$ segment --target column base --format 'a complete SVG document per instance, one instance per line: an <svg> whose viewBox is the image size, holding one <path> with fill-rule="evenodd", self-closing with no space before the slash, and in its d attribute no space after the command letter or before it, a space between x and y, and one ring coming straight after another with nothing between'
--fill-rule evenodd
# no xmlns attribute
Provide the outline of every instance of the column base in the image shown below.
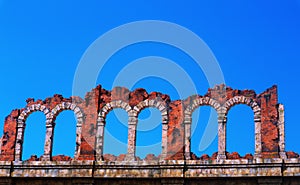
<svg viewBox="0 0 300 185"><path fill-rule="evenodd" d="M191 160L191 153L190 152L187 152L184 154L185 160Z"/></svg>
<svg viewBox="0 0 300 185"><path fill-rule="evenodd" d="M125 161L135 161L135 155L131 154L127 154L125 158Z"/></svg>
<svg viewBox="0 0 300 185"><path fill-rule="evenodd" d="M255 159L257 163L261 163L262 161L262 155L257 153L255 153L254 156L254 161Z"/></svg>
<svg viewBox="0 0 300 185"><path fill-rule="evenodd" d="M167 156L167 154L161 154L159 161L160 160L161 161L166 160Z"/></svg>
<svg viewBox="0 0 300 185"><path fill-rule="evenodd" d="M287 159L287 157L286 152L279 152L279 155L281 159Z"/></svg>
<svg viewBox="0 0 300 185"><path fill-rule="evenodd" d="M224 154L218 154L217 157L218 162L219 161L224 160L226 160L226 155Z"/></svg>
<svg viewBox="0 0 300 185"><path fill-rule="evenodd" d="M45 154L41 156L40 160L43 161L51 161L51 156L49 155L45 155Z"/></svg>
<svg viewBox="0 0 300 185"><path fill-rule="evenodd" d="M96 155L96 161L104 161L104 157L101 155Z"/></svg>

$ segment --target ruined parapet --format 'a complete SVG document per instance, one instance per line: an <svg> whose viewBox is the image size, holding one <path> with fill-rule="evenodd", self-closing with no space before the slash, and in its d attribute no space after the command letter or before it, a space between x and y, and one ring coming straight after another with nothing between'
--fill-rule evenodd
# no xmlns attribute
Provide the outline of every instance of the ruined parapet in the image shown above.
<svg viewBox="0 0 300 185"><path fill-rule="evenodd" d="M100 85L86 94L85 98L75 97L65 98L59 94L52 97L41 100L28 99L27 104L25 108L13 110L10 115L5 118L4 131L0 142L1 146L0 161L22 161L22 148L24 133L26 130L26 119L33 112L40 111L44 113L46 117L46 133L44 153L38 160L47 161L53 161L52 151L53 135L55 124L55 120L59 113L65 110L70 110L74 111L77 120L76 131L76 149L72 160L77 161L89 160L102 161L109 158L127 161L139 161L135 155L136 141L136 132L138 121L138 116L141 111L148 107L153 107L159 110L161 114L162 132L162 153L158 156L152 157L152 159L161 160L199 160L203 159L214 160L221 162L227 159L254 159L273 158L279 158L286 159L284 135L284 106L278 103L277 87L275 85L261 94L257 94L252 90L239 90L233 89L224 85L218 85L211 89L204 95L192 95L183 100L176 100L172 101L169 96L158 92L153 92L149 93L144 89L139 88L133 91L123 87L116 87L110 91L103 89ZM230 154L226 153L226 133L227 115L230 109L237 104L244 104L250 107L253 111L253 115L255 130L255 153L242 157L237 154ZM197 157L191 153L191 128L193 111L199 107L206 105L210 106L216 110L218 114L218 149L217 153L210 157ZM103 148L104 130L106 123L106 115L115 108L120 108L125 110L128 115L128 149L126 154L121 157L103 156ZM55 157L56 161L66 159L61 157Z"/></svg>

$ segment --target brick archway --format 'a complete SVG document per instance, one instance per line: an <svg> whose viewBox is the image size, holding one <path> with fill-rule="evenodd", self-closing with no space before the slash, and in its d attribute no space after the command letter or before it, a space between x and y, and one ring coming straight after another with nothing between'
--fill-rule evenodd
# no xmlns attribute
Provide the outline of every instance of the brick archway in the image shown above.
<svg viewBox="0 0 300 185"><path fill-rule="evenodd" d="M253 111L254 113L255 139L255 155L260 155L262 151L261 138L261 109L259 105L256 101L251 98L250 98L243 96L236 96L226 101L224 105L225 111L226 109L225 116L223 121L225 124L225 128L226 126L226 122L227 122L226 118L229 111L233 106L240 104L248 105ZM225 131L226 133L226 128Z"/></svg>
<svg viewBox="0 0 300 185"><path fill-rule="evenodd" d="M216 110L219 116L221 114L222 108L220 104L215 100L209 97L197 97L185 108L184 113L184 125L185 135L184 139L185 151L185 159L190 160L191 158L191 133L192 115L194 111L194 110L201 106L210 106Z"/></svg>
<svg viewBox="0 0 300 185"><path fill-rule="evenodd" d="M54 134L55 122L56 118L62 111L69 110L73 111L76 117L76 145L74 157L76 159L78 158L80 153L81 137L82 128L83 120L84 113L83 112L77 105L69 102L62 102L54 107L51 111L51 116L47 116L46 133L45 144L45 148L44 157L43 155L44 160L50 160L52 155L53 139L54 139L53 134Z"/></svg>
<svg viewBox="0 0 300 185"><path fill-rule="evenodd" d="M21 113L18 117L17 124L17 134L15 146L15 154L14 159L15 157L15 161L22 161L22 157L23 147L24 136L26 125L26 121L29 115L35 112L43 112L46 117L46 119L49 117L51 117L51 113L49 109L45 106L40 104L32 104L34 105L27 106ZM45 123L45 127L46 125L48 123Z"/></svg>
<svg viewBox="0 0 300 185"><path fill-rule="evenodd" d="M167 145L168 139L167 141L168 129L168 121L169 121L167 105L166 104L162 99L158 98L154 99L147 99L141 102L134 107L134 109L137 113L137 116L136 114L135 119L137 119L140 112L144 109L149 107L153 107L158 109L161 113L162 121L162 148L161 159L164 160L167 156ZM136 124L135 126L135 131L136 129Z"/></svg>
<svg viewBox="0 0 300 185"><path fill-rule="evenodd" d="M104 129L106 122L106 117L108 113L112 110L116 108L120 108L125 110L128 114L128 147L127 158L133 152L131 148L135 148L135 144L132 140L130 136L132 135L131 132L132 132L130 124L131 125L136 125L137 119L132 119L135 118L131 115L137 115L136 111L132 110L131 106L128 103L121 100L116 100L106 104L105 105L100 111L98 115L97 127L96 146L96 160L101 160L103 159L104 135Z"/></svg>

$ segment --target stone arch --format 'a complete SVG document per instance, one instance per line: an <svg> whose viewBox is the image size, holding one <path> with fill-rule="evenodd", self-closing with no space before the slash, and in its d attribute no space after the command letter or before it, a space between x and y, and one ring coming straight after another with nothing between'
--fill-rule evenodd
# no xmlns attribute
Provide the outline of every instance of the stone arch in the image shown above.
<svg viewBox="0 0 300 185"><path fill-rule="evenodd" d="M69 102L63 102L59 104L54 107L51 111L51 112L53 116L51 119L53 120L51 121L55 121L56 118L59 114L60 113L65 110L72 110L74 113L76 117L77 121L77 125L80 124L82 124L83 120L84 113L83 112L77 105Z"/></svg>
<svg viewBox="0 0 300 185"><path fill-rule="evenodd" d="M254 99L243 96L236 96L230 99L225 102L224 107L226 110L226 115L230 109L234 106L238 104L244 104L250 106L254 113L254 119L260 119L261 117L261 109L257 102Z"/></svg>
<svg viewBox="0 0 300 185"><path fill-rule="evenodd" d="M25 124L26 120L31 113L39 111L44 113L46 117L49 117L49 114L51 114L50 109L43 105L39 104L33 104L31 105L26 107L21 113L18 118L18 125L26 127L25 126Z"/></svg>
<svg viewBox="0 0 300 185"><path fill-rule="evenodd" d="M63 111L65 110L69 110L73 111L76 117L76 142L75 153L74 157L76 160L79 156L80 152L81 139L82 127L84 117L84 113L83 112L76 104L68 102L63 102L59 104L58 104L51 110L51 114L47 118L47 123L46 128L47 126L45 142L44 156L44 160L50 160L52 155L53 139L53 135L55 124L56 117Z"/></svg>
<svg viewBox="0 0 300 185"><path fill-rule="evenodd" d="M51 116L50 108L49 110L46 106L39 104L32 104L32 105L25 107L25 108L18 117L17 130L17 137L15 145L15 161L21 161L22 159L23 145L24 135L26 124L26 120L31 113L39 111L45 113L46 119Z"/></svg>
<svg viewBox="0 0 300 185"><path fill-rule="evenodd" d="M104 105L104 106L100 111L98 117L98 119L102 119L101 118L105 119L108 113L115 108L119 108L123 109L128 113L132 110L131 106L128 103L121 100L115 100L117 101L113 101Z"/></svg>
<svg viewBox="0 0 300 185"><path fill-rule="evenodd" d="M215 109L218 113L221 112L222 108L220 104L215 100L209 97L199 97L195 99L194 99L191 104L186 107L184 111L184 123L187 124L191 124L192 120L192 114L194 111L196 109L201 106L207 105L210 106Z"/></svg>
<svg viewBox="0 0 300 185"><path fill-rule="evenodd" d="M137 112L137 114L135 117L136 120L137 118L139 113L144 109L149 107L153 107L158 109L161 113L162 119L162 148L161 159L164 160L167 156L167 141L168 123L169 119L168 114L168 108L166 102L161 99L157 98L155 99L147 99L141 102L135 106L133 110ZM136 129L136 124L135 126L135 131ZM134 154L135 156L135 152L134 150ZM134 138L135 140L137 139L135 138Z"/></svg>
<svg viewBox="0 0 300 185"><path fill-rule="evenodd" d="M121 100L116 100L109 103L105 104L101 110L99 111L97 123L97 127L96 144L96 160L103 160L104 131L104 129L106 122L106 117L109 112L115 108L120 108L125 110L128 114L129 119L128 122L128 152L127 156L129 156L132 150L132 147L134 147L134 142L131 138L132 132L134 125L136 125L137 119L135 119L136 114L137 115L136 111L134 111L128 103Z"/></svg>
<svg viewBox="0 0 300 185"><path fill-rule="evenodd" d="M252 109L254 113L255 133L255 156L259 156L260 155L262 151L261 138L261 109L258 103L253 99L248 97L242 96L236 96L226 101L224 105L224 109L226 110L225 114L225 118L231 108L236 105L239 104L243 104L247 105ZM224 120L225 126L226 128L226 120Z"/></svg>
<svg viewBox="0 0 300 185"><path fill-rule="evenodd" d="M201 106L205 106L206 105L210 106L216 110L218 114L219 117L223 110L220 104L215 100L209 97L197 97L185 108L184 113L184 118L185 136L184 142L185 146L185 159L190 160L191 158L191 130L192 118L192 114L194 111L196 109Z"/></svg>
<svg viewBox="0 0 300 185"><path fill-rule="evenodd" d="M146 99L135 106L134 109L138 114L144 109L150 107L154 107L158 109L161 113L162 117L162 122L163 124L167 124L168 122L168 114L167 107L166 103L162 100L156 99L150 99L152 100Z"/></svg>

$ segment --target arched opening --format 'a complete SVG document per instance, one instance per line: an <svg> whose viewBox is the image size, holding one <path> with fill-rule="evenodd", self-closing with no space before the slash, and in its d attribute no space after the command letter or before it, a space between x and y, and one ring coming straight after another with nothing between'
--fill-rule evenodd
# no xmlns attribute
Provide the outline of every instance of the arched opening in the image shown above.
<svg viewBox="0 0 300 185"><path fill-rule="evenodd" d="M128 114L124 109L118 108L116 108L111 111L110 111L106 117L106 122L104 130L104 136L103 141L104 139L103 150L103 154L111 154L117 156L121 154L127 154L128 136Z"/></svg>
<svg viewBox="0 0 300 185"><path fill-rule="evenodd" d="M69 156L73 158L74 157L76 142L76 126L77 120L76 122L76 117L73 111L69 110L63 110L57 117L55 121L55 125L53 137L53 147L52 154L53 156L62 155Z"/></svg>
<svg viewBox="0 0 300 185"><path fill-rule="evenodd" d="M161 112L156 108L149 107L141 111L139 115L138 114L138 119L136 135L136 156L141 157L139 158L144 158L149 154L154 154L157 158L162 152L162 119Z"/></svg>
<svg viewBox="0 0 300 185"><path fill-rule="evenodd" d="M195 154L198 158L205 154L212 156L212 154L218 151L218 115L215 109L210 106L201 106L195 110L192 115L191 136L191 153Z"/></svg>
<svg viewBox="0 0 300 185"><path fill-rule="evenodd" d="M243 156L248 153L254 154L255 148L255 133L254 114L252 109L248 105L240 104L232 107L229 111L227 117L227 126L226 130L227 136L226 135L227 141L227 151L231 153L233 152L237 152L242 156Z"/></svg>
<svg viewBox="0 0 300 185"><path fill-rule="evenodd" d="M36 155L39 159L44 153L45 136L46 130L46 117L43 112L42 112L36 111L38 112L34 112L31 114L29 116L26 120L26 126L24 132L24 136L22 154L22 160L28 160L32 155Z"/></svg>

